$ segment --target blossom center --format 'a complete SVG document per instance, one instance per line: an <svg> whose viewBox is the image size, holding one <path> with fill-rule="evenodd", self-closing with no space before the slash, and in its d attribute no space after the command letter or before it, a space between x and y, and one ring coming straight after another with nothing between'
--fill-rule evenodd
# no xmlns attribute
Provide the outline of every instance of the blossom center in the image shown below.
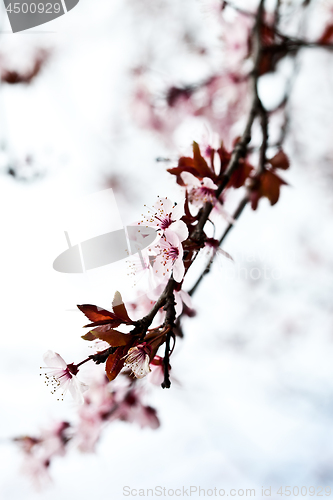
<svg viewBox="0 0 333 500"><path fill-rule="evenodd" d="M168 228L174 221L171 218L171 214L164 214L163 217L158 217L156 214L155 216L155 220L156 218L159 222L159 225L162 230L164 230Z"/></svg>
<svg viewBox="0 0 333 500"><path fill-rule="evenodd" d="M163 251L163 255L166 259L174 261L179 257L179 248L171 245L170 246L169 248L164 248Z"/></svg>
<svg viewBox="0 0 333 500"><path fill-rule="evenodd" d="M196 202L201 201L214 203L215 200L216 202L215 190L206 186L202 185L203 186L197 187L192 189L189 197L191 202L195 201Z"/></svg>
<svg viewBox="0 0 333 500"><path fill-rule="evenodd" d="M150 358L151 352L151 347L145 343L142 344L129 349L128 353L125 358L124 366L130 368L135 376L138 378L142 378L148 374L151 371L149 365Z"/></svg>

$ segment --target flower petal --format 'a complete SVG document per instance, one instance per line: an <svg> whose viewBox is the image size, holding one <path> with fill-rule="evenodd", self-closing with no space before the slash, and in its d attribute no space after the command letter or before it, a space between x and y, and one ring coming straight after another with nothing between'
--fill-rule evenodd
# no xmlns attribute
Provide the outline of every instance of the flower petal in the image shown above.
<svg viewBox="0 0 333 500"><path fill-rule="evenodd" d="M73 398L75 402L79 404L83 404L84 402L83 392L84 392L88 389L87 385L81 382L74 376L73 376L68 385L68 389Z"/></svg>
<svg viewBox="0 0 333 500"><path fill-rule="evenodd" d="M184 205L185 201L181 201L183 202L176 204L174 208L172 210L172 217L171 215L172 220L177 221L186 214L185 213Z"/></svg>
<svg viewBox="0 0 333 500"><path fill-rule="evenodd" d="M180 174L183 181L188 187L200 187L201 185L200 181L192 174L188 172L183 172Z"/></svg>
<svg viewBox="0 0 333 500"><path fill-rule="evenodd" d="M184 264L182 259L180 258L178 258L175 262L173 268L173 277L176 282L181 282L184 276L185 270Z"/></svg>
<svg viewBox="0 0 333 500"><path fill-rule="evenodd" d="M50 350L49 350L44 354L43 358L44 362L48 367L55 368L60 368L65 370L67 367L67 365L63 358L57 353L54 352Z"/></svg>
<svg viewBox="0 0 333 500"><path fill-rule="evenodd" d="M164 231L164 232L166 236L169 241L168 235L170 232L174 232L177 236L178 237L180 242L181 242L187 239L189 234L188 229L186 225L183 221L179 220L169 225L171 226Z"/></svg>
<svg viewBox="0 0 333 500"><path fill-rule="evenodd" d="M203 179L203 185L209 189L216 190L218 187L210 178L206 177L204 178Z"/></svg>
<svg viewBox="0 0 333 500"><path fill-rule="evenodd" d="M155 208L160 211L161 209L165 215L171 213L174 204L173 203L170 199L166 198L159 198L159 200L154 204L154 208Z"/></svg>
<svg viewBox="0 0 333 500"><path fill-rule="evenodd" d="M191 309L193 308L193 305L191 297L186 291L180 289L179 294L183 303L185 303L185 305Z"/></svg>

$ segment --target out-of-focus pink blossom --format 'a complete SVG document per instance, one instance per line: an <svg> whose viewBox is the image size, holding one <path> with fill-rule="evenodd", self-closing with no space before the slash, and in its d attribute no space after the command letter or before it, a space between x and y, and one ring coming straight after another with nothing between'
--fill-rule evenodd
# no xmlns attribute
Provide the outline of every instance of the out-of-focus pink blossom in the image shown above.
<svg viewBox="0 0 333 500"><path fill-rule="evenodd" d="M223 29L223 44L224 46L223 50L225 58L225 64L229 70L239 71L249 55L249 42L253 20L250 16L245 15L239 12L238 13L234 11L232 16L228 18L225 15L220 17Z"/></svg>
<svg viewBox="0 0 333 500"><path fill-rule="evenodd" d="M100 380L94 382L91 386L89 392L85 394L84 403L79 410L79 421L76 428L75 441L79 449L84 452L93 452L99 439L104 426L116 405L114 394L110 390L110 385L106 376Z"/></svg>
<svg viewBox="0 0 333 500"><path fill-rule="evenodd" d="M217 240L213 238L207 238L205 242L205 247L204 247L209 258L213 258L216 254L222 256L223 256L233 261L233 260L232 256L221 248L220 245L219 240Z"/></svg>
<svg viewBox="0 0 333 500"><path fill-rule="evenodd" d="M52 461L56 456L63 456L66 452L66 445L71 436L67 432L70 426L67 422L56 422L51 428L42 431L38 438L26 436L21 438L14 439L21 447L24 453L24 460L22 470L25 474L29 475L37 488L40 488L50 481L49 468Z"/></svg>
<svg viewBox="0 0 333 500"><path fill-rule="evenodd" d="M154 305L156 301L156 299L152 297L147 295L147 292L139 291L138 290L137 295L135 302L128 304L128 308L131 313L131 317L139 319L148 314Z"/></svg>
<svg viewBox="0 0 333 500"><path fill-rule="evenodd" d="M133 389L128 391L127 391L124 398L120 400L118 407L110 418L112 420L118 419L124 421L131 422L135 422L139 424L141 428L148 427L155 429L159 427L160 423L155 411L152 407L143 405L141 401L141 392L137 389Z"/></svg>

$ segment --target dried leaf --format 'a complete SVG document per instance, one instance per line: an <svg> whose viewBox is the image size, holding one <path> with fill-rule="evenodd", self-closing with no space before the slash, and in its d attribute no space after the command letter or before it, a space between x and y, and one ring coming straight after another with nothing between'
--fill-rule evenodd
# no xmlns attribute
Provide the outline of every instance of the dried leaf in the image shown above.
<svg viewBox="0 0 333 500"><path fill-rule="evenodd" d="M286 170L289 168L290 164L288 156L285 154L283 150L279 150L274 157L267 161L272 165L272 167L281 169Z"/></svg>
<svg viewBox="0 0 333 500"><path fill-rule="evenodd" d="M243 160L240 160L239 164L237 168L232 174L229 181L228 186L235 187L233 188L238 188L242 187L245 183L246 180L254 169L253 168L250 164Z"/></svg>
<svg viewBox="0 0 333 500"><path fill-rule="evenodd" d="M180 175L183 172L188 172L200 179L207 177L211 178L214 182L218 179L213 169L209 167L205 159L202 157L199 146L196 142L193 142L193 158L187 157L182 157L179 159L178 166L167 170L170 173L177 176L177 183L183 187L184 183Z"/></svg>
<svg viewBox="0 0 333 500"><path fill-rule="evenodd" d="M94 305L86 304L82 305L77 306L85 315L88 319L93 322L83 327L104 325L109 324L114 327L120 326L119 325L124 322L113 313L106 310L100 308Z"/></svg>
<svg viewBox="0 0 333 500"><path fill-rule="evenodd" d="M206 161L202 156L200 150L199 146L194 140L193 145L193 150L194 162L195 168L201 177L211 177L213 172L212 171L209 167Z"/></svg>
<svg viewBox="0 0 333 500"><path fill-rule="evenodd" d="M125 361L124 357L129 349L125 346L123 347L118 347L114 353L109 355L106 362L105 368L106 374L109 380L111 381L115 379L123 367Z"/></svg>
<svg viewBox="0 0 333 500"><path fill-rule="evenodd" d="M257 180L257 185L254 187L250 196L252 209L257 210L258 202L261 197L267 197L272 205L276 204L279 198L281 185L287 185L287 183L271 170L265 170L260 176Z"/></svg>
<svg viewBox="0 0 333 500"><path fill-rule="evenodd" d="M328 44L333 42L333 24L329 24L325 29L324 33L322 35L318 41L320 43L324 44Z"/></svg>
<svg viewBox="0 0 333 500"><path fill-rule="evenodd" d="M97 338L108 343L113 347L125 346L133 341L133 336L118 331L111 328L107 329L103 326L95 329L90 332Z"/></svg>
<svg viewBox="0 0 333 500"><path fill-rule="evenodd" d="M220 158L220 162L221 162L219 175L221 176L225 171L229 163L231 158L231 154L226 150L222 142L221 145L217 152ZM236 139L239 140L239 138Z"/></svg>
<svg viewBox="0 0 333 500"><path fill-rule="evenodd" d="M118 318L122 319L124 323L131 324L133 323L131 319L129 317L125 306L122 300L122 298L120 292L116 291L112 304L112 308L115 314Z"/></svg>
<svg viewBox="0 0 333 500"><path fill-rule="evenodd" d="M93 331L89 331L89 332L82 336L80 337L83 339L88 341L92 341L96 340L96 336L91 332Z"/></svg>

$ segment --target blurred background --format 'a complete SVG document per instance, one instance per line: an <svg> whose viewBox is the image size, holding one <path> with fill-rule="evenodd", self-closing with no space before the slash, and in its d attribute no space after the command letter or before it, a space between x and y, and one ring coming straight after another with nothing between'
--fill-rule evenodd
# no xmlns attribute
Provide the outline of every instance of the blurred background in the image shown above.
<svg viewBox="0 0 333 500"><path fill-rule="evenodd" d="M291 159L291 169L282 174L287 184L274 208L264 198L255 212L248 206L224 245L234 262L220 256L192 299L198 316L184 319L185 338L178 341L172 360L172 373L176 380L169 391L147 386L147 402L156 408L162 425L158 430L141 429L135 424L116 422L107 427L95 454L82 454L73 448L65 457L55 459L51 472L53 482L37 493L21 469L23 458L10 438L35 432L59 419L75 420L76 407L69 397L60 403L47 391L38 374L44 352L49 349L59 352L68 362L78 362L90 353L81 338L84 318L74 307L83 302L109 307L126 271L126 263L107 266L99 273L76 276L56 273L51 264L66 247L67 215L83 196L112 187L123 224L139 220L145 205L152 206L158 195L182 200L182 190L166 170L181 156L191 154L191 141L214 146L223 140L228 148L243 129L248 107L247 87L230 77L247 70L248 61L243 62L251 19L229 7L222 14L221 3L208 0L98 0L81 0L74 10L50 23L13 36L3 6L1 13L0 54L1 82L0 92L1 278L1 326L0 499L61 499L122 498L124 486L147 489L156 487L251 488L272 487L273 499L279 486L333 486L333 274L332 191L333 75L332 54L324 49L305 49L278 64L276 72L263 75L258 85L265 106L274 109L288 92L288 127L284 147ZM333 17L331 0L304 1L283 2L285 30L316 40ZM183 288L188 290L206 263L203 257ZM277 111L270 135L278 138L282 119ZM237 5L254 12L258 2L238 0ZM231 213L239 195L232 192L225 206ZM136 291L119 289L127 299ZM91 371L87 367L83 378L88 384ZM276 3L267 1L267 7L272 13Z"/></svg>

